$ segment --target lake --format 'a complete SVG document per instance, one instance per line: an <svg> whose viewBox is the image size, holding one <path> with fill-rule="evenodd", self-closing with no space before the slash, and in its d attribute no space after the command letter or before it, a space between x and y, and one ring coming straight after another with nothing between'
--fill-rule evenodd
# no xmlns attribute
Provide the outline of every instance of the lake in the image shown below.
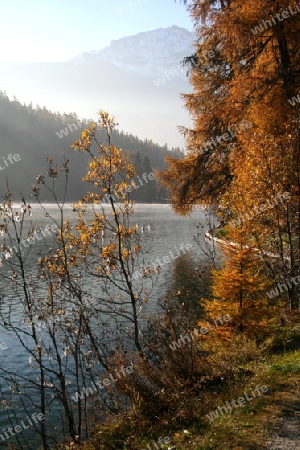
<svg viewBox="0 0 300 450"><path fill-rule="evenodd" d="M191 308L197 309L198 305L197 300L207 292L207 276L197 278L193 277L193 271L202 267L204 255L200 248L210 244L204 241L204 233L208 228L204 212L198 209L188 217L182 217L174 214L169 205L155 204L137 204L132 219L132 224L139 223L142 246L146 252L145 259L148 264L159 264L161 268L157 282L152 292L147 311L149 315L154 314L158 309L157 302L166 295L170 296L184 287L188 287L192 293L188 300L191 304ZM17 338L0 327L0 363L2 368L8 369L19 374L30 374L31 369L27 352L24 352ZM38 224L43 229L52 222L37 205L32 205L32 217L26 219L25 230L30 228L31 221ZM4 264L0 269L0 292L5 309L5 299L12 296L11 285L5 277L7 269ZM34 278L36 272L35 263L39 252L45 248L45 241L36 241L32 248L27 263ZM58 421L54 410L50 411L46 418L47 427L57 434L59 429ZM11 415L14 425L22 422L27 416L19 402ZM0 430L6 430L10 425L6 410L1 410L0 415ZM24 436L30 439L31 449L36 450L40 447L34 438L34 433L29 428L24 431ZM14 304L13 317L17 324L21 314L20 306L16 300ZM65 219L72 219L77 218L70 204L65 207ZM58 218L58 209L53 205L45 205L50 215ZM0 448L7 448L7 442L14 442L13 438L2 443L0 436ZM195 224L201 222L203 226L199 235ZM6 387L1 380L1 389L6 391ZM13 419L13 412L18 417ZM38 399L34 399L33 403L38 402ZM1 344L7 347L2 349ZM151 224L151 229L147 226Z"/></svg>

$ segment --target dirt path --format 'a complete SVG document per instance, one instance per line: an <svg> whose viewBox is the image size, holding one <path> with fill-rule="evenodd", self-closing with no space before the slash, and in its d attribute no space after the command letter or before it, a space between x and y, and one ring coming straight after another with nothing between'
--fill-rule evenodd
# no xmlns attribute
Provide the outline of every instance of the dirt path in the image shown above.
<svg viewBox="0 0 300 450"><path fill-rule="evenodd" d="M287 413L280 417L273 429L273 434L270 440L266 442L267 446L267 450L300 450L300 401L296 401L290 406L292 406L291 410Z"/></svg>

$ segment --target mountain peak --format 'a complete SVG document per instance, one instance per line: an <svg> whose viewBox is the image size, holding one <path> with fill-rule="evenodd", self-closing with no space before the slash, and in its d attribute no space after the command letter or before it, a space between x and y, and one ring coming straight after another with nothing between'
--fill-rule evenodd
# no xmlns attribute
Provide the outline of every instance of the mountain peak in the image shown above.
<svg viewBox="0 0 300 450"><path fill-rule="evenodd" d="M194 37L193 33L184 28L174 25L171 27L142 32L132 36L128 36L120 39L111 41L110 45L102 49L82 54L75 58L74 61L79 62L91 62L99 60L108 62L124 70L138 72L145 75L156 75L164 72L178 66L184 57L190 55L193 51L193 47Z"/></svg>

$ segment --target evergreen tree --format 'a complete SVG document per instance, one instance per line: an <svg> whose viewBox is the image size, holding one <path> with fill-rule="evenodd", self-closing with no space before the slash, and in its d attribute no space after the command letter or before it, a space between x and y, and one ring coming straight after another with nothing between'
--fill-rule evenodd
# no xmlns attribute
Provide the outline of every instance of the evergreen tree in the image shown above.
<svg viewBox="0 0 300 450"><path fill-rule="evenodd" d="M143 201L143 194L139 180L141 179L143 172L143 166L139 151L134 154L133 159L133 165L135 169L136 173L135 182L136 186L136 190L132 192L131 196L134 201L141 202Z"/></svg>
<svg viewBox="0 0 300 450"><path fill-rule="evenodd" d="M157 193L156 192L156 186L155 179L153 180L149 180L147 176L146 182L143 186L142 188L143 196L143 201L148 202L154 202L156 198ZM146 154L143 159L143 173L147 174L148 175L153 172L153 168L151 167L150 160L147 154Z"/></svg>

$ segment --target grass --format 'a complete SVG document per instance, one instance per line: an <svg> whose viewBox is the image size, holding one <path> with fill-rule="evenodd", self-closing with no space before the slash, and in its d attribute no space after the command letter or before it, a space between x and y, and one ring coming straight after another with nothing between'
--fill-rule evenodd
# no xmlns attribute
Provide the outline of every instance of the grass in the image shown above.
<svg viewBox="0 0 300 450"><path fill-rule="evenodd" d="M147 417L138 411L115 417L105 424L98 427L91 441L78 445L60 447L63 449L100 450L154 450L158 449L163 450L262 450L267 449L266 443L272 433L272 428L281 417L295 413L295 401L298 397L300 382L300 349L292 350L277 354L270 348L252 357L246 357L244 363L237 365L235 375L214 386L213 384L204 389L191 391L191 395L172 399L169 410L159 414L155 419ZM206 416L227 401L241 397L244 392L249 392L258 385L267 385L268 391L237 408L233 408L232 412L221 415L211 423ZM153 446L159 437L170 437L170 444L157 447ZM242 352L242 341L238 349L232 348L231 358L235 361L234 351ZM228 347L224 347L223 358L228 358ZM249 345L245 343L246 349L245 353L250 352ZM218 358L222 358L222 349L219 349Z"/></svg>

